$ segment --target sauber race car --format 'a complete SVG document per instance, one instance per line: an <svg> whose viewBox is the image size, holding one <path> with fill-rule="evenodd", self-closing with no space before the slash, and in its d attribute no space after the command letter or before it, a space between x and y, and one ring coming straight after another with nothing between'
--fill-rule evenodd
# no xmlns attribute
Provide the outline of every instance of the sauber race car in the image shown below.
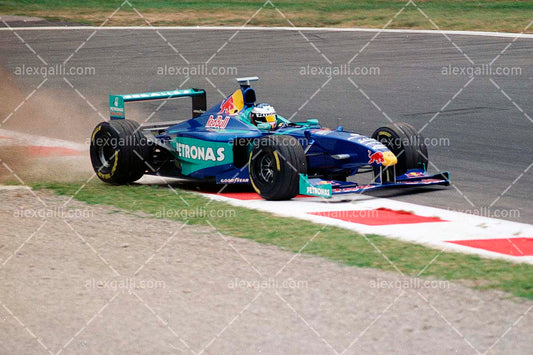
<svg viewBox="0 0 533 355"><path fill-rule="evenodd" d="M256 102L256 94L250 84L258 77L238 78L240 86L234 93L211 108L207 110L206 91L199 89L191 89L109 96L111 120L98 124L92 133L90 151L93 168L102 181L115 184L126 184L136 181L145 174L192 179L221 184L251 184L258 194L268 200L288 200L299 194L327 197L337 194L358 193L380 188L409 186L450 185L448 172L433 174L427 173L428 155L424 140L410 124L396 123L378 128L370 137L344 130L342 126L332 129L323 128L315 118L302 122L292 122L278 114L270 104ZM187 120L141 125L125 118L125 102L172 99L189 96L192 100L192 118ZM359 173L372 173L372 183L361 185L347 179Z"/></svg>

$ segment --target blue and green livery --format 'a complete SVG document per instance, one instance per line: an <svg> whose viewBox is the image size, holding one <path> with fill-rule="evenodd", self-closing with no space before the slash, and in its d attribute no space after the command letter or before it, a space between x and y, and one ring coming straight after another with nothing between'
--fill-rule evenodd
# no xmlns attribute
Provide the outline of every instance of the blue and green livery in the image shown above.
<svg viewBox="0 0 533 355"><path fill-rule="evenodd" d="M430 174L425 170L428 164L427 150L420 135L408 123L399 123L378 128L371 137L346 131L341 126L334 129L323 128L315 118L302 122L292 122L277 114L277 127L273 129L269 124L254 125L250 117L250 112L256 104L256 94L251 84L258 77L238 78L240 86L235 92L207 110L206 92L201 89L190 89L119 95L109 95L109 105L111 121L100 124L91 142L91 159L99 177L106 182L129 183L145 174L187 178L222 184L251 184L260 195L267 199L288 199L300 194L328 197L336 194L361 192L385 187L449 185L449 173ZM166 100L190 96L192 100L192 118L186 120L140 125L126 118L125 103L152 100ZM132 144L110 146L98 145L97 138L103 134L102 130L112 136L122 135L131 138ZM364 186L354 182L352 176L365 172L373 173L373 182ZM114 165L118 175L114 177L109 168Z"/></svg>

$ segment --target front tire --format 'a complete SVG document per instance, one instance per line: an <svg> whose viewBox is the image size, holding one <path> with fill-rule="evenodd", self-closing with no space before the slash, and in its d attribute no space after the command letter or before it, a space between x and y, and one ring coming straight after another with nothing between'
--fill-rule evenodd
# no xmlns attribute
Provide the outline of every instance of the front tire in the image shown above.
<svg viewBox="0 0 533 355"><path fill-rule="evenodd" d="M296 196L299 191L299 177L300 173L307 174L307 164L305 154L302 147L294 137L285 135L270 135L254 141L252 150L249 159L249 170L250 180L257 193L266 200L287 200Z"/></svg>
<svg viewBox="0 0 533 355"><path fill-rule="evenodd" d="M415 128L409 124L405 123L395 123L378 128L372 135L372 138L378 140L396 155L398 162L396 165L396 176L404 174L408 169L422 169L426 170L428 162L428 155L427 146L425 145L423 136L417 132Z"/></svg>
<svg viewBox="0 0 533 355"><path fill-rule="evenodd" d="M120 184L127 184L135 181L141 178L147 167L146 163L150 149L147 144L147 140L140 130L140 126L136 121L125 120L114 120L103 122L97 125L93 131L91 138L90 153L91 161L94 171L101 180L107 183Z"/></svg>

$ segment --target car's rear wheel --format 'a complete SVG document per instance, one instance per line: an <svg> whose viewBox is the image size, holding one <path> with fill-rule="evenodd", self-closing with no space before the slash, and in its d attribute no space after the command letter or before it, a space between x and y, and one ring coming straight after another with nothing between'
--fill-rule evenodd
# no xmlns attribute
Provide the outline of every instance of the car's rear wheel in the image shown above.
<svg viewBox="0 0 533 355"><path fill-rule="evenodd" d="M249 159L249 173L251 182L257 193L267 200L284 200L293 198L299 193L299 173L307 173L307 164L304 151L298 141L293 137L285 135L270 135L259 139L253 142L253 147Z"/></svg>
<svg viewBox="0 0 533 355"><path fill-rule="evenodd" d="M428 162L428 154L427 147L421 134L417 133L416 129L408 123L394 123L378 128L371 137L379 141L395 154L398 160L395 169L397 176L404 174L407 170L416 168L421 169L426 169ZM374 169L375 173L379 173L379 167ZM385 170L391 170L389 168Z"/></svg>
<svg viewBox="0 0 533 355"><path fill-rule="evenodd" d="M147 140L140 130L137 122L129 120L113 120L108 122L102 122L95 127L91 136L90 155L93 168L99 178L104 182L118 184L126 184L138 180L144 173L147 167L146 160L148 158L150 149L147 144Z"/></svg>

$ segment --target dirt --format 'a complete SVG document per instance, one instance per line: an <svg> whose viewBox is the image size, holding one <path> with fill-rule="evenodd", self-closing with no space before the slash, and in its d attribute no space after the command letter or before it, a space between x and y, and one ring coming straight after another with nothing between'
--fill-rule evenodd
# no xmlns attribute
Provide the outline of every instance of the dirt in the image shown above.
<svg viewBox="0 0 533 355"><path fill-rule="evenodd" d="M0 120L0 129L33 135L39 138L46 138L59 139L67 142L81 143L83 147L81 156L53 156L47 157L37 156L28 151L28 145L39 144L31 141L16 142L14 145L7 137L0 136L0 183L15 182L27 184L31 182L48 181L84 181L92 175L92 169L89 156L90 135L95 126L100 122L107 119L102 112L102 118L92 110L89 104L72 103L67 99L73 97L79 99L78 95L69 88L64 89L50 88L44 84L41 88L29 87L8 72L4 68L0 67ZM128 118L143 123L151 113L150 109L133 108L128 108Z"/></svg>
<svg viewBox="0 0 533 355"><path fill-rule="evenodd" d="M93 173L89 157L87 156L59 157L32 157L28 156L28 151L22 147L16 147L10 146L4 147L0 146L0 184L4 183L22 185L29 185L33 183L44 182L62 182L85 181L91 177Z"/></svg>
<svg viewBox="0 0 533 355"><path fill-rule="evenodd" d="M0 128L13 131L87 144L92 130L97 122L87 117L93 117L94 113L88 107L81 105L74 106L69 104L64 100L65 92L61 90L42 87L30 96L34 89L28 89L24 92L20 89L20 85L15 78L4 69L0 67L0 81L2 85L0 89ZM0 182L20 182L21 179L25 184L36 181L77 181L88 178L92 170L89 159L88 154L77 157L36 157L28 152L27 142L23 145L11 145L8 140L0 135Z"/></svg>
<svg viewBox="0 0 533 355"><path fill-rule="evenodd" d="M422 284L424 280L405 279L395 273L342 266L324 259L285 252L278 248L220 234L210 227L184 225L179 222L153 218L147 215L127 213L108 206L89 205L44 191L0 189L0 339L0 353L190 353L340 353L346 349L348 353L470 353L483 352L523 354L530 353L533 327L533 302L510 297L500 292L473 290L464 286L446 282Z"/></svg>
<svg viewBox="0 0 533 355"><path fill-rule="evenodd" d="M64 98L72 96L73 92L68 86L65 90L48 88L45 83L38 89L20 84L15 77L0 67L0 80L3 84L0 88L0 114L1 120L0 128L54 138L58 138L81 143L87 142L87 138L96 124L95 114L88 105L73 104Z"/></svg>

